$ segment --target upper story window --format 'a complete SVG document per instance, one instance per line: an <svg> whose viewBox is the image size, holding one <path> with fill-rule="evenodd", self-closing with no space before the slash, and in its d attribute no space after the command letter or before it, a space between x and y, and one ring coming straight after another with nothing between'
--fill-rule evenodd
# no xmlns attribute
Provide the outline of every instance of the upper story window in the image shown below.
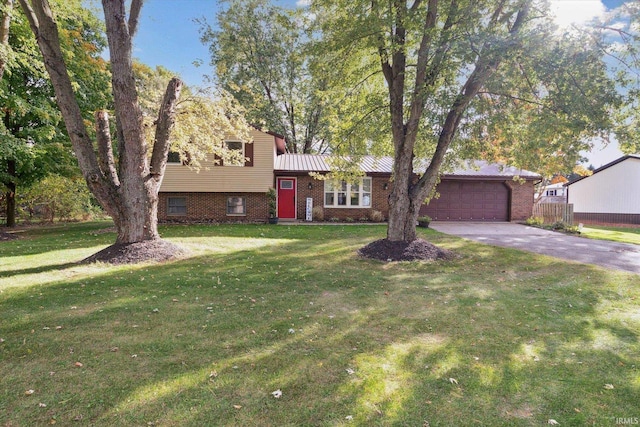
<svg viewBox="0 0 640 427"><path fill-rule="evenodd" d="M349 183L345 181L333 181L329 180L325 181L324 194L324 207L350 207L371 208L371 177L365 177L354 183Z"/></svg>
<svg viewBox="0 0 640 427"><path fill-rule="evenodd" d="M216 156L218 166L252 167L254 163L254 144L235 140L228 140L224 142L224 149L234 152L231 159L227 158L223 160L220 156Z"/></svg>
<svg viewBox="0 0 640 427"><path fill-rule="evenodd" d="M225 141L225 148L234 154L231 159L225 162L225 166L245 166L245 154L244 143L240 141Z"/></svg>
<svg viewBox="0 0 640 427"><path fill-rule="evenodd" d="M178 152L170 151L168 154L167 159L167 163L176 163L180 164L181 163L180 156Z"/></svg>

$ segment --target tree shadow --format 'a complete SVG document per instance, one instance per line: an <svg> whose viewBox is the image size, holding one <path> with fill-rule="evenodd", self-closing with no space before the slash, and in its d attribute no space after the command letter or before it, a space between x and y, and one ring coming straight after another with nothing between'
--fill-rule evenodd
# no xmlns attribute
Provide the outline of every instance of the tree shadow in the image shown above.
<svg viewBox="0 0 640 427"><path fill-rule="evenodd" d="M633 290L634 277L583 266L572 266L529 255L434 235L439 243L463 252L464 257L447 263L379 263L356 258L355 249L378 236L344 231L315 240L305 239L307 231L268 232L260 238L285 237L278 244L197 256L177 262L106 269L101 273L0 296L0 329L2 333L0 378L0 411L10 423L29 413L21 422L48 423L53 413L58 423L71 424L75 418L97 425L385 425L539 425L556 418L562 425L599 424L633 406L640 396L637 381L638 328L612 319L604 305L610 301L623 304ZM49 406L37 412L23 394L27 387L36 390L36 398ZM221 228L226 237L241 237L246 231ZM614 391L603 386L615 381ZM271 393L281 389L279 399Z"/></svg>

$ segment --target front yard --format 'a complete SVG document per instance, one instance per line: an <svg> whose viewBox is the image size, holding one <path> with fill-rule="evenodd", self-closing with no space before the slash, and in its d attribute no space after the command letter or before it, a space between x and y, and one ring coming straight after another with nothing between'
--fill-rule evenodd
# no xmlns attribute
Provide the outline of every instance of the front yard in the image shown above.
<svg viewBox="0 0 640 427"><path fill-rule="evenodd" d="M74 264L114 241L114 233L97 233L109 223L88 223L26 230L18 240L0 242L0 426L63 425L254 426L506 426L575 425L615 425L619 418L640 418L640 276L464 241L428 229L419 231L424 238L461 255L457 260L435 263L381 263L357 258L355 250L386 234L383 226L173 226L160 229L164 237L191 250L190 258L160 265L116 266Z"/></svg>
<svg viewBox="0 0 640 427"><path fill-rule="evenodd" d="M583 236L594 239L609 240L624 243L640 244L640 227L610 227L589 225L583 228L582 233Z"/></svg>

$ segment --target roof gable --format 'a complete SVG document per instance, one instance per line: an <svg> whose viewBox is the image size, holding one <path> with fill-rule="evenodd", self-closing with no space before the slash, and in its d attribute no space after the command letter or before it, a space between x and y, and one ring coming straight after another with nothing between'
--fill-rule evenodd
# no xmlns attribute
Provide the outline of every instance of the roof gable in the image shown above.
<svg viewBox="0 0 640 427"><path fill-rule="evenodd" d="M591 177L604 170L608 169L617 165L629 159L640 160L640 155L636 154L632 154L630 155L626 155L619 158L594 170L592 174L588 176L584 176L564 185L568 186L572 185L584 179Z"/></svg>

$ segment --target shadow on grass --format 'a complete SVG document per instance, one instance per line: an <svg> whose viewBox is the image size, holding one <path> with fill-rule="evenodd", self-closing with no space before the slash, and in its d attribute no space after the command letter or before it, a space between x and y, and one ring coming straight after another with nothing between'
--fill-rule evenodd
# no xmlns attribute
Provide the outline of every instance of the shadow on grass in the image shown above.
<svg viewBox="0 0 640 427"><path fill-rule="evenodd" d="M258 231L258 238L285 238L288 243L223 253L208 254L172 263L105 270L101 273L0 296L0 331L5 342L0 345L0 412L8 423L45 424L54 419L65 426L77 419L96 425L357 425L541 425L554 418L562 425L604 424L616 416L623 417L640 399L638 380L638 322L614 316L633 307L629 298L639 296L635 277L434 235L430 239L465 255L455 262L385 264L356 258L353 251L379 236L380 230L319 230L314 240L302 229ZM219 228L223 236L242 237L247 230ZM200 230L183 236L167 232L169 239L203 234ZM23 394L28 388L36 391L28 398ZM271 393L281 389L280 399Z"/></svg>

